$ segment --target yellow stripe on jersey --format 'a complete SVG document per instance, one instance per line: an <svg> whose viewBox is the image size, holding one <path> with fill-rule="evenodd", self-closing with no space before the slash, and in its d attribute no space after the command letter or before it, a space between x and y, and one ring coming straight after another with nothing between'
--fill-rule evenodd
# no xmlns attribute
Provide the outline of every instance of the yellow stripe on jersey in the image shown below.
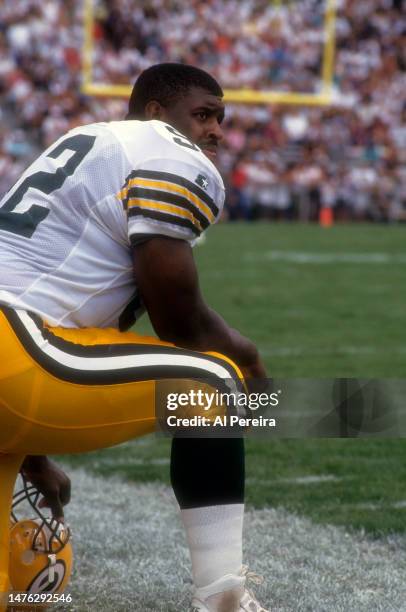
<svg viewBox="0 0 406 612"><path fill-rule="evenodd" d="M215 217L210 209L197 195L193 194L190 190L183 186L165 181L155 180L136 177L138 178L130 179L126 187L121 190L117 195L122 200L126 198L130 189L134 187L141 187L161 190L181 195L186 198L196 206L200 212L206 216L211 223L214 223Z"/></svg>
<svg viewBox="0 0 406 612"><path fill-rule="evenodd" d="M190 211L188 211L178 206L169 204L160 203L155 201L136 198L130 198L128 201L128 208L129 210L136 207L145 209L156 210L164 212L169 213L175 216L174 223L176 223L176 216L184 218L189 220L199 231L201 233L203 229L199 222Z"/></svg>

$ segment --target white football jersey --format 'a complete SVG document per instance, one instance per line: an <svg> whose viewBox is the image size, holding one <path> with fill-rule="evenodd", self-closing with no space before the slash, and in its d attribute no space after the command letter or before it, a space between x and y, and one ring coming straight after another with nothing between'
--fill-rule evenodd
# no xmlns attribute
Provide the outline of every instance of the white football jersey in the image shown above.
<svg viewBox="0 0 406 612"><path fill-rule="evenodd" d="M146 235L163 235L192 242L210 225L218 220L224 204L224 185L216 168L200 149L172 127L160 121L120 121L107 123L98 123L76 128L61 138L35 161L0 202L0 303L37 313L50 324L67 327L118 327L121 314L131 308L141 312L142 308L133 274L131 246L144 239Z"/></svg>

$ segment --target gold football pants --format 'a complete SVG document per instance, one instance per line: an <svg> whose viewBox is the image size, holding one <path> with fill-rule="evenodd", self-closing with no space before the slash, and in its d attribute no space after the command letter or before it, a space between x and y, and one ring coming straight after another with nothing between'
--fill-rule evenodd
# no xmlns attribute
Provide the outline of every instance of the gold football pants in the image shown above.
<svg viewBox="0 0 406 612"><path fill-rule="evenodd" d="M156 381L177 380L206 380L214 387L226 380L234 380L238 387L243 376L232 360L220 354L189 351L151 337L144 337L130 332L122 333L114 329L72 329L49 327L38 316L24 311L0 307L0 572L0 594L8 589L8 559L10 506L15 479L24 456L30 454L51 454L84 452L113 445L153 431L155 427L155 401ZM0 612L4 608L0 600Z"/></svg>
<svg viewBox="0 0 406 612"><path fill-rule="evenodd" d="M151 337L145 337L129 332L122 333L114 329L73 329L49 327L36 315L3 307L0 311L0 453L51 454L83 452L116 444L153 431L155 427L155 381L173 379L197 379L216 382L242 379L240 371L230 360L220 354L189 351Z"/></svg>

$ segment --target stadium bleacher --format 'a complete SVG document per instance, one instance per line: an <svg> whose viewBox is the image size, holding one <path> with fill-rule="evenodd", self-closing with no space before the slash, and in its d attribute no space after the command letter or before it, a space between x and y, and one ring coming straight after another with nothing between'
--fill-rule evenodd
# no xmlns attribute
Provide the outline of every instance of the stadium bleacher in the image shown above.
<svg viewBox="0 0 406 612"><path fill-rule="evenodd" d="M225 123L225 141L219 165L228 187L228 218L317 219L320 207L333 207L336 219L349 220L397 221L406 219L406 140L404 92L406 88L404 43L406 27L402 0L339 1L337 9L334 103L331 107L256 106L230 105ZM295 10L295 2L282 4L259 0L211 0L203 4L196 0L186 3L167 0L134 3L130 0L97 1L95 36L96 41L95 80L130 84L146 66L167 60L194 63L215 74L224 87L281 89L287 91L316 91L319 83L322 42L322 3L311 0L300 1L301 11ZM37 152L71 127L95 121L122 118L126 112L124 99L100 99L80 94L83 0L16 0L0 6L0 100L2 108L0 146L0 195L6 191Z"/></svg>

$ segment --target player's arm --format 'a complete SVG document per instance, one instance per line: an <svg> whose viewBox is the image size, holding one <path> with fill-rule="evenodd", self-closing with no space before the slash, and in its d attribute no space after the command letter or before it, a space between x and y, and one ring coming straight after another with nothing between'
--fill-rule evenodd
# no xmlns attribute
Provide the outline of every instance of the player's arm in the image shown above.
<svg viewBox="0 0 406 612"><path fill-rule="evenodd" d="M186 241L160 236L153 238L134 247L134 269L138 287L155 331L160 339L174 343L179 346L200 351L217 351L234 360L247 378L265 378L266 374L256 347L251 341L229 326L220 315L207 306L200 291L197 272L191 247Z"/></svg>

